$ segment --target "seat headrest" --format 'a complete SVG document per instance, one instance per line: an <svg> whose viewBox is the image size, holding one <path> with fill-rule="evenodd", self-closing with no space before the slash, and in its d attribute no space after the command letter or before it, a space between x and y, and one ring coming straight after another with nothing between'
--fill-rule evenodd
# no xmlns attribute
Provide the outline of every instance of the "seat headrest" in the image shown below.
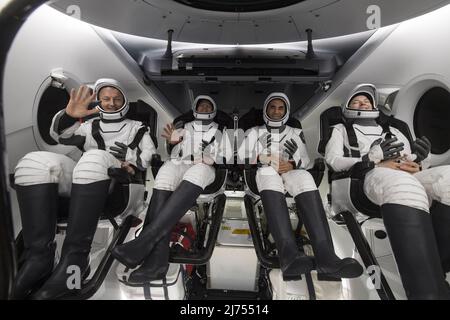
<svg viewBox="0 0 450 320"><path fill-rule="evenodd" d="M146 125L150 128L150 135L156 148L158 147L156 136L157 124L158 114L150 105L145 102L141 100L137 100L136 102L130 102L129 105L130 107L126 117L131 120L140 121Z"/></svg>
<svg viewBox="0 0 450 320"><path fill-rule="evenodd" d="M155 126L156 123L152 123L157 119L157 114L155 110L149 105L145 102L141 100L137 100L136 102L130 102L130 108L127 114L127 118L132 120L139 121L150 127Z"/></svg>
<svg viewBox="0 0 450 320"><path fill-rule="evenodd" d="M244 130L245 131L253 127L260 126L261 126L265 124L263 116L263 112L262 109L260 109L252 108L239 119L238 127ZM286 123L288 126L301 129L302 127L300 122L297 118L290 117Z"/></svg>
<svg viewBox="0 0 450 320"><path fill-rule="evenodd" d="M324 156L326 146L328 142L331 137L332 130L332 126L333 126L339 123L343 123L344 121L342 114L342 109L339 105L328 109L322 112L320 116L320 139L318 147L318 152Z"/></svg>

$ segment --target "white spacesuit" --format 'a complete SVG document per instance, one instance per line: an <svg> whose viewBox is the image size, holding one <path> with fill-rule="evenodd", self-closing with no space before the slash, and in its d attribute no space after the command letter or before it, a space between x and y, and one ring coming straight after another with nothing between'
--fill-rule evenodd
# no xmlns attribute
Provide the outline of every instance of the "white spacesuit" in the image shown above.
<svg viewBox="0 0 450 320"><path fill-rule="evenodd" d="M276 92L269 95L264 102L263 113L265 125L247 130L244 141L240 147L238 153L240 160L260 164L255 177L267 219L269 229L274 238L278 251L282 273L285 280L297 280L306 272L312 270L312 263L308 257L298 250L291 228L285 194L286 190L295 200L298 211L302 216L313 246L318 272L340 277L356 277L362 274L362 268L356 260L349 258L341 260L335 255L330 232L321 199L314 180L310 173L306 169L310 161L307 153L302 130L286 125L290 114L290 103L288 98L285 94Z"/></svg>
<svg viewBox="0 0 450 320"><path fill-rule="evenodd" d="M371 201L381 207L381 212L396 259L406 292L409 298L423 299L448 297L442 275L431 219L428 213L432 200L437 201L432 208L433 221L437 218L441 223L435 224L436 238L447 245L439 245L440 253L444 264L449 268L450 252L448 245L450 238L450 166L429 168L431 145L425 137L417 139L411 148L409 141L400 131L391 126L378 124L379 112L377 108L377 89L371 84L363 84L356 87L343 105L344 122L335 126L325 152L326 163L336 172L349 170L356 162L365 161L375 167L365 174L364 185L364 192ZM421 165L421 171L414 173L403 171L402 163L413 161Z"/></svg>
<svg viewBox="0 0 450 320"><path fill-rule="evenodd" d="M93 89L98 93L103 87L116 87L124 96L124 106L115 112L99 111L99 116L83 122L78 119L70 117L63 109L54 116L50 130L50 135L58 142L65 145L74 145L83 150L83 154L77 163L67 156L54 153L41 151L29 153L20 160L15 169L15 183L23 186L47 183L57 183L61 195L69 196L72 182L79 184L85 184L108 179L107 169L112 167L119 168L124 160L140 170L146 170L155 151L155 147L148 132L148 128L141 122L124 118L129 109L129 105L125 95L118 82L113 79L99 79ZM127 146L123 148L122 159L114 149L121 149L116 143Z"/></svg>
<svg viewBox="0 0 450 320"><path fill-rule="evenodd" d="M228 161L232 158L233 154L231 143L227 137L219 128L218 124L213 120L217 112L216 104L212 98L204 95L200 95L194 100L192 108L195 120L184 124L183 128L177 129L175 134L179 137L180 141L172 148L169 161L166 161L159 171L156 179L154 188L161 190L174 191L182 180L188 181L202 188L203 189L214 181L215 177L215 170L211 165L215 163L220 164ZM195 109L198 103L203 100L210 101L214 110L209 113L200 113Z"/></svg>
<svg viewBox="0 0 450 320"><path fill-rule="evenodd" d="M133 268L142 263L141 267L131 273L128 279L129 283L137 284L163 278L168 270L170 232L173 227L194 203L205 187L212 183L215 178L215 171L213 164L232 158L233 154L231 144L226 135L222 135L217 124L213 120L216 115L217 109L215 102L211 97L202 95L195 98L192 107L195 120L185 124L183 129L179 129L174 134L180 137L180 142L174 146L171 152L171 159L167 160L160 169L156 177L152 197L144 225L144 229L136 239L119 246L113 250L113 256L126 266ZM206 103L207 111L199 111Z"/></svg>
<svg viewBox="0 0 450 320"><path fill-rule="evenodd" d="M112 79L101 79L96 82L93 95L87 93L89 89L85 87L71 93L71 100L67 107L54 116L50 130L51 136L60 143L77 146L85 152L77 162L64 155L41 151L28 153L18 163L15 169L15 182L21 214L26 252L25 262L16 278L13 293L16 298L25 298L40 283L50 277L39 291L32 296L37 299L56 299L68 292L66 284L68 266L78 265L83 275L88 269L88 257L93 236L95 232L99 216L103 211L111 180L108 174L108 168L120 168L126 166L132 170L144 170L148 167L155 148L146 126L140 122L124 118L130 107L125 94L119 83ZM71 196L67 232L60 261L53 274L54 252L54 240L57 216L58 195ZM76 104L83 114L92 114L91 118L83 122L67 114L68 107L75 105L74 100L84 98L83 103ZM95 96L97 110L89 111L87 105Z"/></svg>

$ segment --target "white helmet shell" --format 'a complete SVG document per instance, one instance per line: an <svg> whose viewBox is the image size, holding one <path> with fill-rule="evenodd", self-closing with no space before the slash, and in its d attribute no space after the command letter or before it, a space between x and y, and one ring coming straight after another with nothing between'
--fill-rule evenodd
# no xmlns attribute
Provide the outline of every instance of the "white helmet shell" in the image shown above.
<svg viewBox="0 0 450 320"><path fill-rule="evenodd" d="M129 109L129 103L127 98L122 87L118 81L114 79L107 78L103 78L97 80L94 86L94 91L96 95L96 100L100 100L98 95L101 89L105 87L111 87L115 88L120 91L123 96L124 100L123 106L119 109L113 112L108 112L102 108L100 103L97 107L100 113L100 118L105 120L114 121L120 120L124 118L127 113Z"/></svg>
<svg viewBox="0 0 450 320"><path fill-rule="evenodd" d="M267 126L275 128L280 127L286 124L289 118L290 112L290 103L289 99L286 94L279 92L273 92L266 98L264 103L263 110L263 117L265 122ZM270 102L271 101L275 99L279 99L283 101L284 101L286 107L286 111L284 115L281 119L277 120L274 120L270 118L267 114L267 108Z"/></svg>
<svg viewBox="0 0 450 320"><path fill-rule="evenodd" d="M192 105L192 109L194 117L197 120L213 120L215 117L217 113L217 107L215 102L210 96L206 95L200 95L195 98L195 99ZM207 100L212 103L213 109L210 113L201 113L197 112L197 106L200 100Z"/></svg>
<svg viewBox="0 0 450 320"><path fill-rule="evenodd" d="M379 117L378 102L378 96L376 87L372 84L360 84L353 89L351 93L342 106L342 110L344 118L353 119L375 119ZM353 109L349 107L351 100L358 95L363 95L367 96L372 103L373 109L371 110L365 110Z"/></svg>

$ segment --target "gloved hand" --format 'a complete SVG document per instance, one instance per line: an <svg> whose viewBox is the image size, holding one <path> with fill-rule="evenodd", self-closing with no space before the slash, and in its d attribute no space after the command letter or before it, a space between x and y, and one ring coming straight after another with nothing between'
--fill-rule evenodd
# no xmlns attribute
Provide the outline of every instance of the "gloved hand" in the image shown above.
<svg viewBox="0 0 450 320"><path fill-rule="evenodd" d="M404 150L404 143L400 142L399 143L395 143L398 139L394 136L383 141L382 138L380 138L373 142L368 153L364 157L363 155L363 160L372 161L377 164L384 160L392 159L396 158L400 156L400 151Z"/></svg>
<svg viewBox="0 0 450 320"><path fill-rule="evenodd" d="M289 155L289 159L293 159L293 155L295 154L298 149L298 146L294 139L289 139L291 140L287 140L284 145L285 149L283 150Z"/></svg>
<svg viewBox="0 0 450 320"><path fill-rule="evenodd" d="M115 146L110 147L110 153L119 160L121 161L125 161L128 148L129 147L125 144L119 142L115 142L115 145L119 147L115 147Z"/></svg>
<svg viewBox="0 0 450 320"><path fill-rule="evenodd" d="M416 156L416 157L413 161L417 163L419 163L428 157L429 154L431 150L431 142L424 136L421 138L417 138L414 142L412 146L412 151Z"/></svg>

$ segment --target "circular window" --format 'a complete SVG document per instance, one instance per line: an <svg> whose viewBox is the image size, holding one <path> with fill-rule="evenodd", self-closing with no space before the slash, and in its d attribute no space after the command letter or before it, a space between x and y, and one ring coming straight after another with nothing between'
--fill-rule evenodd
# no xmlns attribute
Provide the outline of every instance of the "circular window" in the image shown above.
<svg viewBox="0 0 450 320"><path fill-rule="evenodd" d="M69 94L65 89L57 88L50 86L44 91L39 102L37 113L37 122L39 133L42 138L47 144L52 145L57 145L57 143L50 135L49 131L54 115L60 110L64 108L67 104L70 98Z"/></svg>
<svg viewBox="0 0 450 320"><path fill-rule="evenodd" d="M450 119L450 94L448 90L440 87L433 87L424 93L419 100L414 113L414 128L416 136L419 137L425 136L432 142L432 154L442 154L450 149L449 127Z"/></svg>
<svg viewBox="0 0 450 320"><path fill-rule="evenodd" d="M281 8L292 5L298 3L305 1L303 0L230 0L175 0L175 1L188 6L200 9L213 11L230 12L251 12L269 10Z"/></svg>

